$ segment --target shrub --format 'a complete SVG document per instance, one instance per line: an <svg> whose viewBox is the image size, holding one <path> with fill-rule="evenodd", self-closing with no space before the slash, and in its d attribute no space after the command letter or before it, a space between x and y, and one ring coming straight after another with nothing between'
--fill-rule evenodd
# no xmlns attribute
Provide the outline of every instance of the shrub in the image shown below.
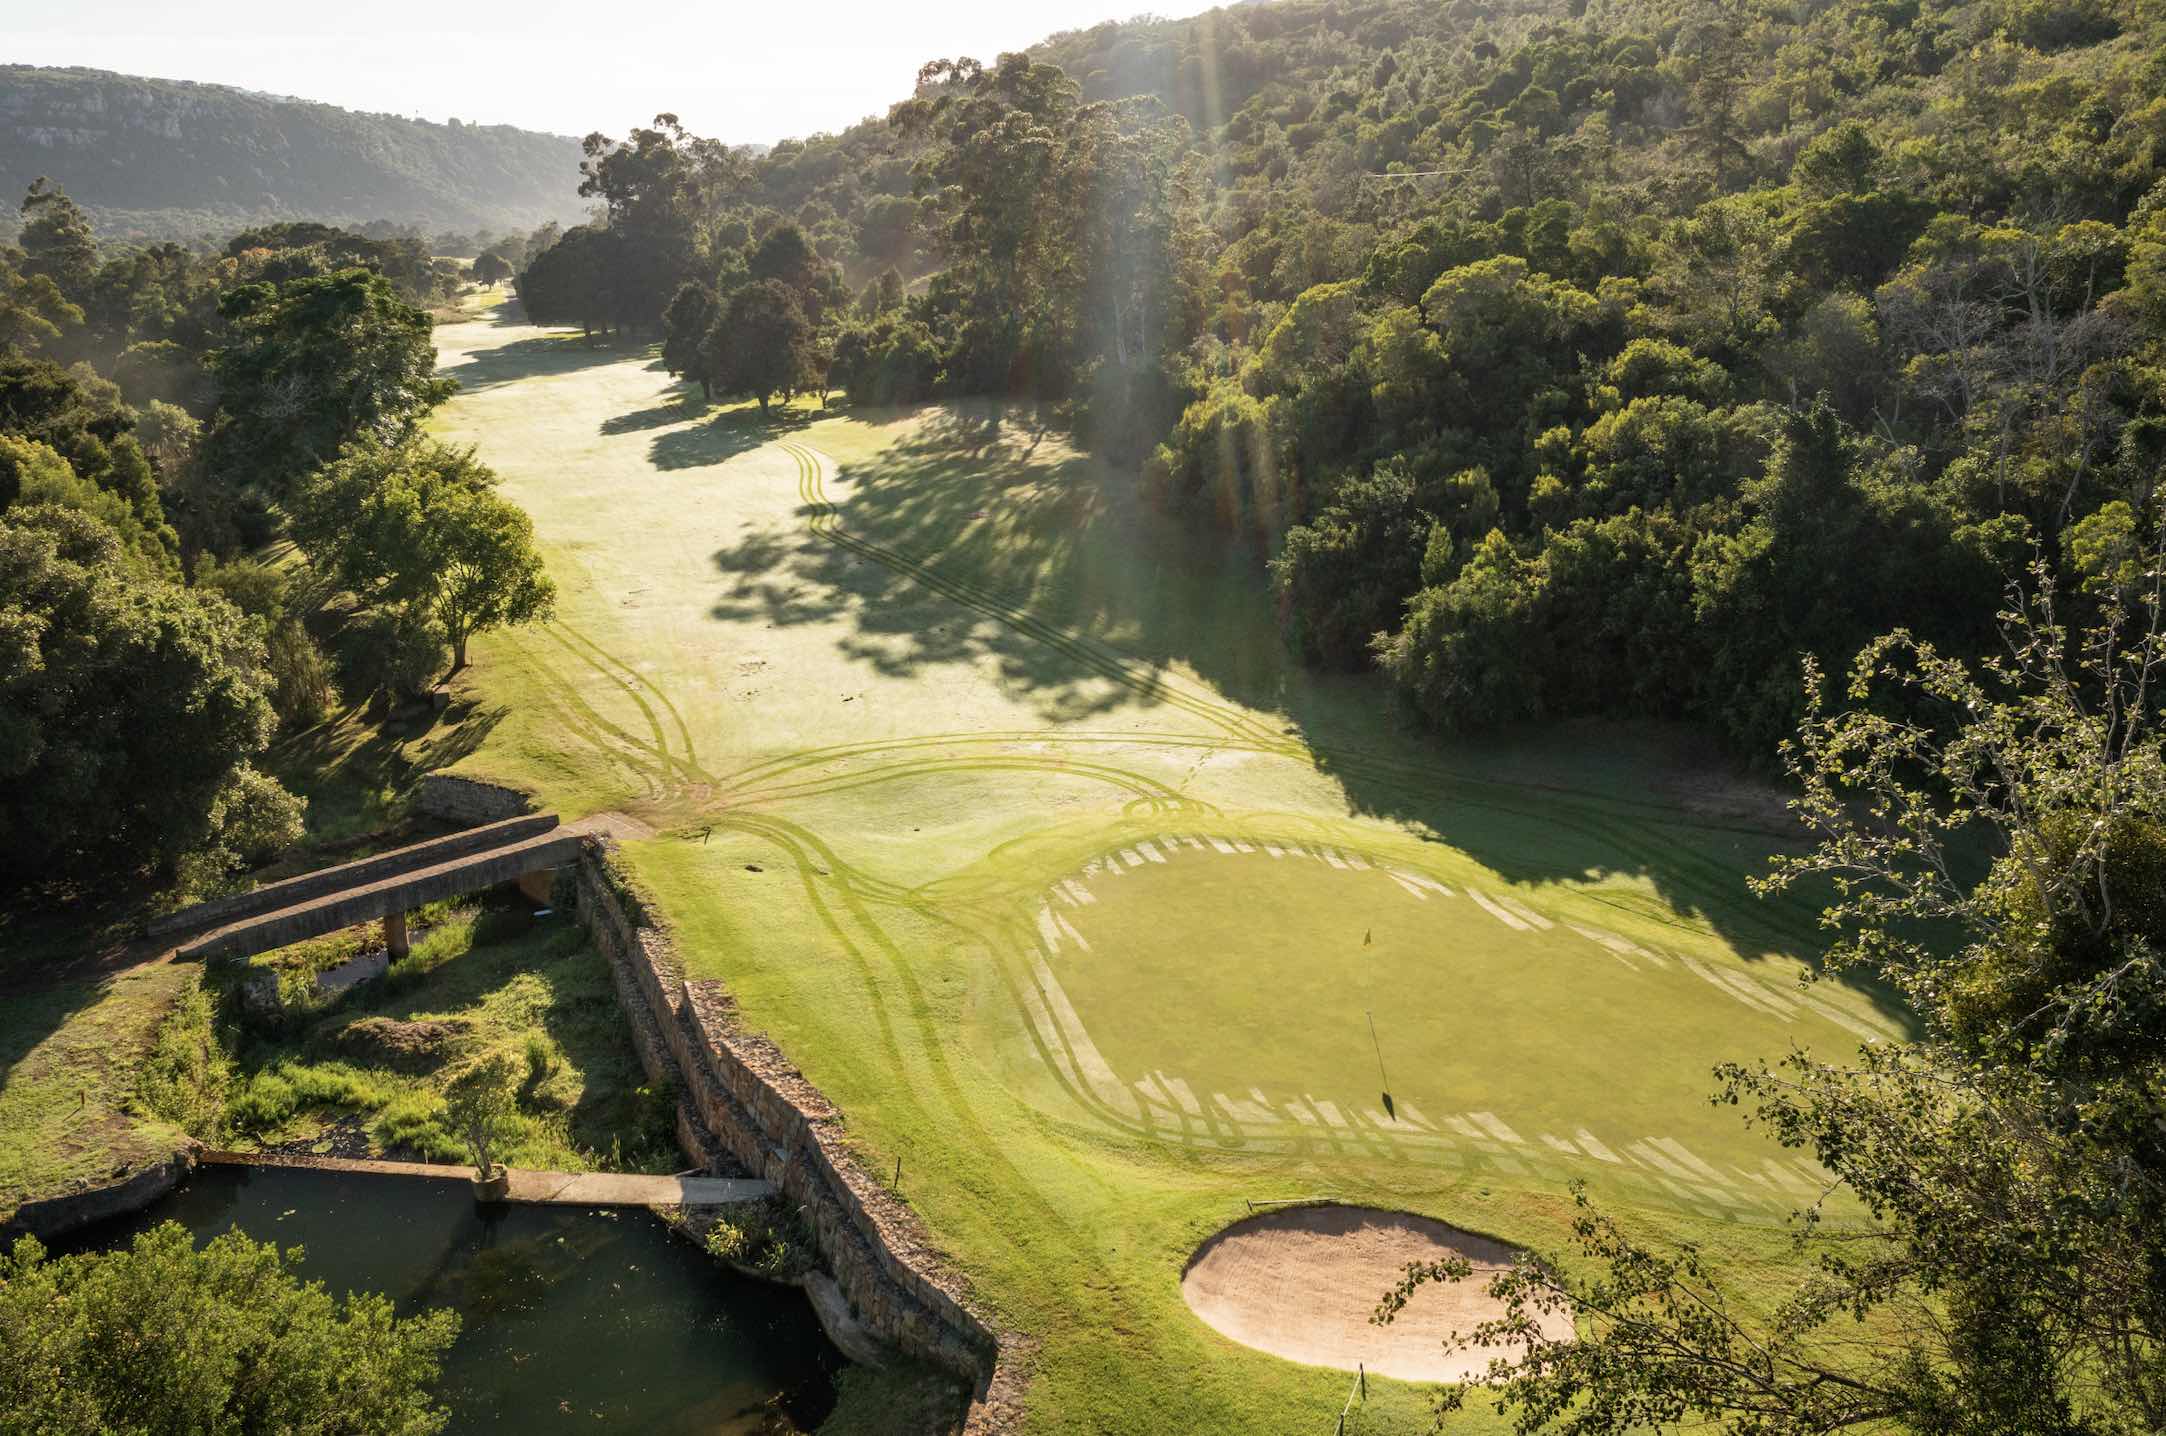
<svg viewBox="0 0 2166 1436"><path fill-rule="evenodd" d="M449 665L449 648L440 630L425 620L407 613L389 610L372 612L354 620L342 645L341 681L350 700L382 694L397 702L424 692Z"/></svg>
<svg viewBox="0 0 2166 1436"><path fill-rule="evenodd" d="M816 1269L818 1252L811 1233L796 1210L775 1201L732 1207L726 1215L717 1218L706 1234L705 1247L711 1255L776 1281L793 1281Z"/></svg>
<svg viewBox="0 0 2166 1436"><path fill-rule="evenodd" d="M558 1057L546 1039L537 1033L530 1033L525 1040L524 1051L527 1084L530 1088L537 1086L555 1073L559 1065Z"/></svg>
<svg viewBox="0 0 2166 1436"><path fill-rule="evenodd" d="M330 668L321 650L299 619L288 617L271 625L267 643L267 668L272 680L270 700L282 723L293 729L306 729L323 721L332 707L334 697Z"/></svg>
<svg viewBox="0 0 2166 1436"><path fill-rule="evenodd" d="M159 1029L151 1050L137 1074L137 1097L149 1111L202 1141L214 1138L223 1125L227 1095L232 1079L231 1065L215 1034L212 996L199 977L187 985Z"/></svg>
<svg viewBox="0 0 2166 1436"><path fill-rule="evenodd" d="M294 1086L278 1070L258 1072L233 1095L227 1106L228 1121L236 1129L253 1135L274 1130L290 1119L298 1108L299 1096Z"/></svg>

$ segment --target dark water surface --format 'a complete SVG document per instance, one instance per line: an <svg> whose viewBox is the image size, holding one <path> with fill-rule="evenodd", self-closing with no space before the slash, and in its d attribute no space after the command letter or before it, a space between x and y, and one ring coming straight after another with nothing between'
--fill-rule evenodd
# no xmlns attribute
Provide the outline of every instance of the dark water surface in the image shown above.
<svg viewBox="0 0 2166 1436"><path fill-rule="evenodd" d="M811 1431L833 1408L835 1377L844 1365L801 1293L736 1277L717 1267L644 1210L522 1206L479 1208L465 1182L278 1169L205 1167L172 1195L144 1210L54 1244L68 1250L115 1247L163 1220L179 1221L201 1243L236 1226L256 1240L307 1248L300 1274L339 1294L354 1290L384 1291L404 1311L449 1306L462 1316L461 1333L445 1359L440 1395L452 1411L451 1432L639 1431L680 1436Z"/></svg>

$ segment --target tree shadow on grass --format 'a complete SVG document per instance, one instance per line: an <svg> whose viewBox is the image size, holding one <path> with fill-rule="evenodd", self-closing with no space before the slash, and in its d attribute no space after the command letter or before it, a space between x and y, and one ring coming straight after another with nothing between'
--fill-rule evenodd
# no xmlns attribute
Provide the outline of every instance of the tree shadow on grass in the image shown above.
<svg viewBox="0 0 2166 1436"><path fill-rule="evenodd" d="M820 416L815 412L788 405L764 413L753 405L725 408L704 423L689 427L670 428L658 433L649 446L649 463L664 472L715 465L803 430ZM629 430L632 421L657 412L649 409L622 417ZM639 428L659 427L668 420L638 423ZM696 417L697 410L679 410L681 417ZM604 432L612 432L605 422Z"/></svg>
<svg viewBox="0 0 2166 1436"><path fill-rule="evenodd" d="M1174 592L1193 556L1148 563L1143 528L1110 545L1090 542L1092 525L1110 520L1098 463L1069 451L1034 408L974 405L919 411L911 431L871 463L848 466L828 488L850 535L881 546L881 558L827 541L801 526L785 537L757 533L712 555L728 584L712 611L716 618L792 625L847 620L842 651L884 676L906 679L943 666L992 666L1003 689L1027 699L1048 722L1076 722L1128 708L1149 709L1164 700L1167 664L1180 656L1130 610L1166 604L1196 612L1194 597ZM1050 616L1064 629L1113 648L1129 663L1117 679L1003 620L1026 615ZM941 587L966 585L971 602L962 608Z"/></svg>
<svg viewBox="0 0 2166 1436"><path fill-rule="evenodd" d="M550 331L535 335L529 328L526 337L515 339L493 348L470 351L466 363L444 372L466 393L485 392L532 377L565 374L652 355L657 347L650 342L626 339L606 340L599 337L585 341L577 331ZM658 370L658 357L644 367Z"/></svg>
<svg viewBox="0 0 2166 1436"><path fill-rule="evenodd" d="M1688 775L1722 772L1704 735L1647 725L1593 724L1551 727L1479 743L1442 740L1410 724L1377 676L1309 673L1286 653L1260 556L1213 529L1148 511L1135 476L1079 455L1026 412L979 404L920 412L911 431L871 461L847 466L828 491L850 536L882 546L884 562L808 532L754 535L712 556L726 583L713 616L783 625L843 623L842 651L884 675L907 678L945 667L986 666L1049 721L1064 723L1158 707L1176 665L1311 747L1319 770L1337 781L1352 812L1427 833L1513 881L1536 885L1621 878L1645 881L1653 894L1607 891L1623 919L1706 924L1741 954L1783 953L1811 960L1826 944L1814 925L1820 894L1755 900L1744 881L1796 838L1775 820L1698 808L1672 793ZM1030 615L1126 656L1130 683L1121 685L1044 639L987 615L984 607ZM976 612L928 586L927 578L977 595Z"/></svg>
<svg viewBox="0 0 2166 1436"><path fill-rule="evenodd" d="M606 437L674 426L699 420L706 411L705 403L679 389L663 402L647 408L607 418L599 425L599 432Z"/></svg>

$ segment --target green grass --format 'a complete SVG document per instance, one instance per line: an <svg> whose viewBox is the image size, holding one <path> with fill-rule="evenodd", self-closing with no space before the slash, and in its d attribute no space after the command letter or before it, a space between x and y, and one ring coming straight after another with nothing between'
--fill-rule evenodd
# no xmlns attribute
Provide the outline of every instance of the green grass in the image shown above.
<svg viewBox="0 0 2166 1436"><path fill-rule="evenodd" d="M135 969L106 981L69 983L5 997L6 1021L0 1025L0 1219L25 1200L57 1194L75 1184L101 1181L128 1167L164 1158L183 1139L177 1126L145 1112L136 1097L136 1066L151 1048L164 1015L195 972L187 967L158 966Z"/></svg>
<svg viewBox="0 0 2166 1436"><path fill-rule="evenodd" d="M343 1128L337 1150L350 1153L352 1129L358 1126L367 1154L462 1162L471 1158L445 1122L441 1099L452 1077L468 1064L501 1054L522 1077L514 1131L498 1155L513 1166L544 1170L674 1170L682 1163L673 1146L674 1093L648 1085L619 1010L606 962L566 920L533 920L522 909L465 907L426 912L409 957L332 1003L248 1019L229 1001L220 1035L231 1058L220 1138L238 1144L331 1150L333 1127ZM258 967L316 972L359 946L346 934L264 956ZM420 1057L402 1057L376 1036L387 1024L432 1028L440 1034Z"/></svg>
<svg viewBox="0 0 2166 1436"><path fill-rule="evenodd" d="M1711 1065L1901 1030L1867 993L1795 985L1817 948L1809 905L1755 903L1742 882L1783 842L1776 795L1705 765L1690 734L1584 724L1498 743L1440 746L1405 731L1376 683L1304 673L1284 656L1253 564L1142 509L1134 478L1085 458L1027 416L980 407L864 415L697 409L671 387L648 351L596 349L500 322L439 329L449 372L474 381L437 422L505 475L504 493L530 511L562 597L555 623L481 641L468 695L498 718L458 770L529 786L564 813L627 810L662 834L626 849L697 974L725 978L743 1007L842 1107L873 1171L892 1175L992 1311L1033 1340L1032 1430L1328 1430L1346 1379L1234 1346L1181 1304L1177 1279L1193 1247L1256 1197L1322 1193L1386 1203L1552 1250L1566 1237L1573 1178L1645 1229L1692 1237L1764 1280L1784 1270L1784 1218L1809 1176L1708 1101ZM1425 1393L1375 1381L1361 1430L1424 1429ZM1374 1013L1395 1111L1387 1115L1367 1014Z"/></svg>

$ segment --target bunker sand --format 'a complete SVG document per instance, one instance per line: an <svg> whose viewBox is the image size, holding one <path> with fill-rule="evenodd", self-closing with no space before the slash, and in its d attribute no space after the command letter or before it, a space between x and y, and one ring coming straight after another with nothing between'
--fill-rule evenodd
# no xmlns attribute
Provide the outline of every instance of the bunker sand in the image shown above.
<svg viewBox="0 0 2166 1436"><path fill-rule="evenodd" d="M1512 1354L1505 1346L1447 1350L1447 1340L1503 1313L1503 1304L1487 1294L1489 1276L1511 1263L1512 1248L1425 1217L1351 1206L1307 1206L1282 1209L1243 1220L1215 1235L1200 1248L1182 1278L1182 1297L1201 1320L1237 1342L1293 1361L1420 1381L1463 1381L1484 1376L1492 1358ZM1389 1326L1370 1322L1381 1295L1399 1281L1408 1265L1455 1258L1465 1258L1475 1270L1467 1281L1433 1283L1418 1290ZM1569 1317L1548 1315L1541 1323L1544 1336L1562 1341L1573 1335Z"/></svg>

